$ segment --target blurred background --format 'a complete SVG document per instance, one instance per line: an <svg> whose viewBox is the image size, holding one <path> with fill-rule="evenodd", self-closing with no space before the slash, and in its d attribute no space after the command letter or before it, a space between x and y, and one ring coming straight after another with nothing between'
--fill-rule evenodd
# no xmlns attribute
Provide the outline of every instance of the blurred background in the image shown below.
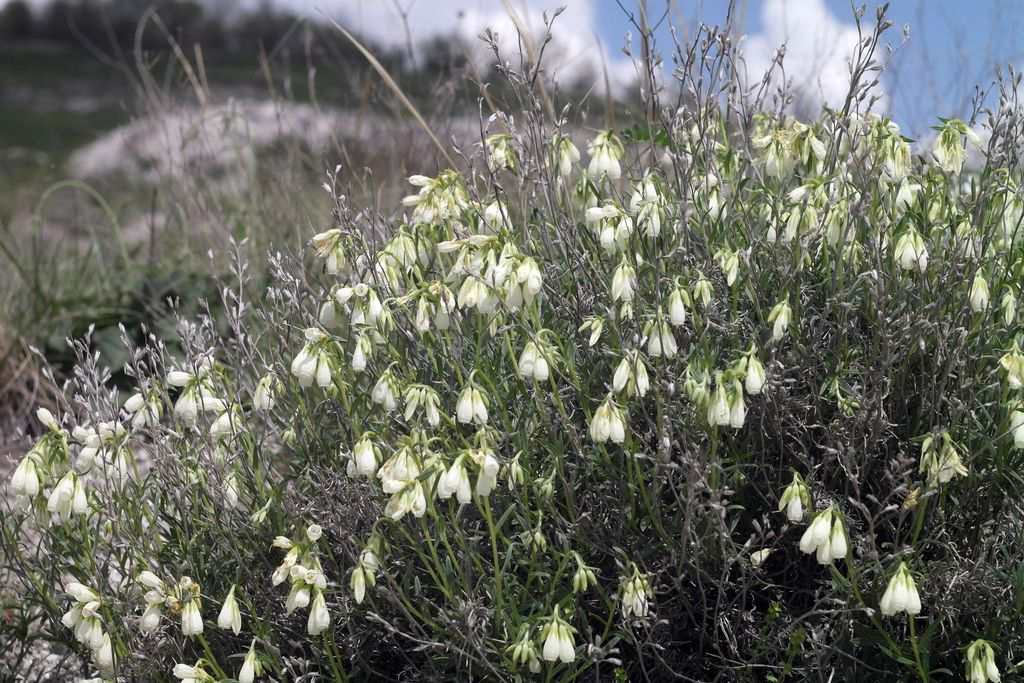
<svg viewBox="0 0 1024 683"><path fill-rule="evenodd" d="M265 284L268 251L298 250L331 218L322 183L335 168L354 205L393 216L409 173L436 173L442 157L409 110L415 106L438 139L470 154L493 111L521 111L498 66L540 56L557 112L571 102L570 120L584 139L590 129L629 125L637 75L634 63L641 29L651 29L666 88L672 89L673 47L687 42L699 23L731 25L744 53L749 83L757 84L779 48L785 44L784 68L772 85L788 79L794 98L785 106L798 118L814 117L822 106L839 105L847 92L847 60L859 38L857 7L841 0L670 1L648 0L162 0L0 0L0 432L14 444L30 410L49 401L43 368L68 369L67 338L88 335L114 373L124 360L120 338L172 330L173 314L218 313L220 281L233 277L231 258L236 251L249 261L253 292ZM876 59L887 68L876 89L876 108L892 116L910 137L926 138L937 116L967 117L985 97L996 73L1019 58L1022 4L1013 1L901 0L891 3L887 51ZM873 25L876 7L869 5L862 23ZM379 60L373 67L359 45Z"/></svg>

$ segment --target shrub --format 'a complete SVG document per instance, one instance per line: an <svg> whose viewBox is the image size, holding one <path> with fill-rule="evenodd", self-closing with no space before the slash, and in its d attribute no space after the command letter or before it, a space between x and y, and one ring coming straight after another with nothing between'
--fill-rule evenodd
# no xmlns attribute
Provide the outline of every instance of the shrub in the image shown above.
<svg viewBox="0 0 1024 683"><path fill-rule="evenodd" d="M242 262L223 294L230 332L225 339L212 319L178 320L181 356L172 359L156 335L131 351L124 370L139 387L127 400L105 387L109 375L86 341L75 343L79 363L58 416L41 411L42 434L12 476L15 506L2 524L6 563L20 593L10 619L76 657L83 670L103 678L173 680L523 679L784 680L819 676L837 680L941 679L966 666L970 681L998 680L1024 644L1021 500L1024 435L1024 353L1016 320L1021 276L1019 126L1012 87L983 124L942 121L934 145L918 154L890 120L854 111L866 100L869 59L859 64L846 107L806 124L755 108L714 69L699 83L692 58L673 106L650 99L645 124L592 137L585 164L564 122L551 121L527 87L520 121L495 115L464 170L412 177L406 212L389 220L349 205L332 174L325 185L335 205L332 227L312 237L315 266L272 254L273 287L252 293ZM726 63L733 57L727 35L711 32L694 43L714 46ZM968 146L980 148L978 168L963 168Z"/></svg>

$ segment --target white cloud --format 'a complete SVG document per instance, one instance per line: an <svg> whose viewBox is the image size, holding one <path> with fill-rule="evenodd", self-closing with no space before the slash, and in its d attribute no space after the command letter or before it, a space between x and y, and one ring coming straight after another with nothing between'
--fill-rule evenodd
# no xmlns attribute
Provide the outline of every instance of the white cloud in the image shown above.
<svg viewBox="0 0 1024 683"><path fill-rule="evenodd" d="M500 51L504 59L518 58L519 42L516 26L500 0L272 0L275 6L312 18L320 18L325 14L356 33L386 47L403 47L408 40L405 31L407 25L414 47L435 36L455 36L470 47L475 61L483 68L494 61L493 55L479 37L486 27L498 33ZM536 40L543 35L543 14L553 15L558 6L565 5L565 10L554 22L551 42L545 50L544 62L548 75L561 82L578 82L595 83L600 91L603 87L603 67L617 90L633 80L633 66L621 57L613 58L606 47L598 42L595 26L595 11L597 0L510 0L509 5ZM245 0L245 5L258 6L260 0ZM406 23L402 19L402 11L406 12Z"/></svg>
<svg viewBox="0 0 1024 683"><path fill-rule="evenodd" d="M843 105L850 83L849 63L859 42L855 24L842 22L831 13L823 0L765 0L762 9L763 33L749 37L743 44L749 82L756 85L768 68L777 49L786 43L786 50L783 63L786 77L798 92L803 105L817 108L824 104L835 107ZM780 83L778 69L773 78L773 85ZM879 88L878 95L886 102L884 91Z"/></svg>

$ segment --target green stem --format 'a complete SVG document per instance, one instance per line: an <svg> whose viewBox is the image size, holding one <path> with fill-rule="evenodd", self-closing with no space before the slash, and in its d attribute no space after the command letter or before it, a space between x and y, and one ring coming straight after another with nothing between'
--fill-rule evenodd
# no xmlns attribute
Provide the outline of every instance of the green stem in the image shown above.
<svg viewBox="0 0 1024 683"><path fill-rule="evenodd" d="M219 679L227 679L229 678L224 671L219 665L208 643L202 633L200 633L195 636L202 646L205 654L207 663L213 668Z"/></svg>
<svg viewBox="0 0 1024 683"><path fill-rule="evenodd" d="M927 683L929 680L928 676L923 667L917 638L915 630L915 617L912 615L908 615L908 619L911 643L914 655L918 675L922 683Z"/></svg>
<svg viewBox="0 0 1024 683"><path fill-rule="evenodd" d="M502 574L497 541L497 532L492 517L489 505L489 499L483 498L482 502L478 500L478 506L481 510L487 524L489 533L494 567L495 598L497 610L496 611L500 613L503 603Z"/></svg>

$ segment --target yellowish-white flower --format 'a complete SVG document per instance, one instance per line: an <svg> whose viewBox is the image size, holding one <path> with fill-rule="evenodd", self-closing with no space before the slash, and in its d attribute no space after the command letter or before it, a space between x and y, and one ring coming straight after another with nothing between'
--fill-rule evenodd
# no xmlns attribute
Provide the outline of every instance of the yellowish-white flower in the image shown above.
<svg viewBox="0 0 1024 683"><path fill-rule="evenodd" d="M218 616L218 626L222 629L226 630L231 629L237 636L241 629L242 622L241 613L235 595L236 586L232 585L224 601L220 612Z"/></svg>
<svg viewBox="0 0 1024 683"><path fill-rule="evenodd" d="M611 297L612 301L620 301L628 303L633 301L636 283L636 275L634 267L623 257L613 274L611 289Z"/></svg>
<svg viewBox="0 0 1024 683"><path fill-rule="evenodd" d="M320 387L328 387L332 381L331 375L332 371L329 355L325 347L326 333L317 328L307 328L304 333L306 344L291 362L291 372L298 380L301 386L310 387L315 382Z"/></svg>
<svg viewBox="0 0 1024 683"><path fill-rule="evenodd" d="M556 133L552 140L552 147L554 163L562 177L566 177L571 176L573 165L579 162L581 157L578 149L569 138Z"/></svg>
<svg viewBox="0 0 1024 683"><path fill-rule="evenodd" d="M948 483L956 476L965 476L969 473L964 465L957 445L946 430L944 430L937 435L929 435L922 441L921 448L920 472L927 474L928 486L933 487Z"/></svg>
<svg viewBox="0 0 1024 683"><path fill-rule="evenodd" d="M604 175L613 180L621 177L621 169L619 161L624 154L624 149L620 140L610 131L605 130L598 133L588 146L588 152L591 158L588 168L588 174L591 178L599 179Z"/></svg>
<svg viewBox="0 0 1024 683"><path fill-rule="evenodd" d="M989 304L989 287L987 281L980 272L975 275L969 295L969 299L972 310L976 313L981 313L987 311Z"/></svg>
<svg viewBox="0 0 1024 683"><path fill-rule="evenodd" d="M282 388L282 383L275 373L269 372L262 377L257 384L253 396L253 404L255 409L261 411L270 411L274 406L277 394Z"/></svg>
<svg viewBox="0 0 1024 683"><path fill-rule="evenodd" d="M449 499L454 494L460 504L467 504L472 501L472 488L467 469L464 455L459 455L444 474L438 479L436 493L440 499Z"/></svg>
<svg viewBox="0 0 1024 683"><path fill-rule="evenodd" d="M678 346L668 321L663 317L660 308L655 318L646 325L644 333L647 338L647 354L654 358L663 356L668 359L674 358L678 351Z"/></svg>
<svg viewBox="0 0 1024 683"><path fill-rule="evenodd" d="M843 559L847 556L848 544L845 529L840 514L833 508L828 508L815 516L812 522L802 536L799 545L801 551L807 554L815 553L819 564L828 564L837 559Z"/></svg>
<svg viewBox="0 0 1024 683"><path fill-rule="evenodd" d="M751 565L756 568L762 566L773 551L770 547L752 552L750 557Z"/></svg>
<svg viewBox="0 0 1024 683"><path fill-rule="evenodd" d="M1021 352L1015 340L1010 351L1009 351L1000 358L1000 364L1007 373L1007 381L1010 388L1014 390L1020 390L1024 384L1024 356Z"/></svg>
<svg viewBox="0 0 1024 683"><path fill-rule="evenodd" d="M488 421L488 396L471 380L462 390L456 404L456 419L463 424L468 424L474 422L480 425L486 425Z"/></svg>
<svg viewBox="0 0 1024 683"><path fill-rule="evenodd" d="M400 391L398 380L394 375L390 367L379 377L371 392L371 396L372 400L383 408L385 412L391 413L397 408Z"/></svg>
<svg viewBox="0 0 1024 683"><path fill-rule="evenodd" d="M532 639L529 626L525 626L522 630L519 639L511 646L507 650L512 656L513 663L516 665L526 664L531 672L535 673L539 673L541 666L536 647Z"/></svg>
<svg viewBox="0 0 1024 683"><path fill-rule="evenodd" d="M99 644L93 651L93 656L97 666L102 670L108 672L113 670L114 666L114 658L111 638L109 633L104 633Z"/></svg>
<svg viewBox="0 0 1024 683"><path fill-rule="evenodd" d="M995 661L995 653L993 647L987 640L977 639L967 648L965 660L967 682L972 683L1000 683L1001 677Z"/></svg>
<svg viewBox="0 0 1024 683"><path fill-rule="evenodd" d="M708 402L707 417L708 423L710 427L721 426L726 426L730 424L731 414L731 408L729 398L726 389L726 383L721 372L715 373L715 381L716 387Z"/></svg>
<svg viewBox="0 0 1024 683"><path fill-rule="evenodd" d="M645 235L650 238L656 238L660 235L666 203L666 199L660 190L653 174L647 174L634 188L630 201L630 210L636 217L636 223L643 230Z"/></svg>
<svg viewBox="0 0 1024 683"><path fill-rule="evenodd" d="M515 151L512 145L512 139L510 135L506 134L497 134L487 137L484 142L487 154L487 160L488 168L493 172L504 169L515 171L518 166Z"/></svg>
<svg viewBox="0 0 1024 683"><path fill-rule="evenodd" d="M578 331L583 332L589 330L590 334L588 341L588 346L592 347L599 341L602 331L603 331L604 319L599 317L593 317L587 319L580 327Z"/></svg>
<svg viewBox="0 0 1024 683"><path fill-rule="evenodd" d="M735 282L738 276L739 266L739 252L728 249L721 249L715 255L719 265L725 275L727 285L731 287Z"/></svg>
<svg viewBox="0 0 1024 683"><path fill-rule="evenodd" d="M576 562L577 569L572 578L572 588L574 593L581 593L586 592L589 588L597 585L597 579L596 574L593 568L586 565L581 556L573 550L572 554Z"/></svg>
<svg viewBox="0 0 1024 683"><path fill-rule="evenodd" d="M1018 408L1010 411L1010 429L1013 439L1015 449L1024 449L1024 411Z"/></svg>
<svg viewBox="0 0 1024 683"><path fill-rule="evenodd" d="M921 236L912 226L897 239L894 254L896 260L902 270L918 270L922 272L926 271L928 260L928 251Z"/></svg>
<svg viewBox="0 0 1024 683"><path fill-rule="evenodd" d="M173 669L173 675L177 678L181 680L181 683L212 683L214 679L202 666L200 661L192 666L181 664L177 664Z"/></svg>
<svg viewBox="0 0 1024 683"><path fill-rule="evenodd" d="M253 683L256 677L263 674L262 664L256 652L256 640L253 638L249 649L243 661L243 663L238 675L238 683Z"/></svg>
<svg viewBox="0 0 1024 683"><path fill-rule="evenodd" d="M793 481L787 487L780 498L778 508L780 512L785 511L786 515L790 522L797 523L803 520L805 507L810 507L811 502L808 488L799 473L793 472Z"/></svg>
<svg viewBox="0 0 1024 683"><path fill-rule="evenodd" d="M11 491L17 496L29 499L35 498L40 492L44 478L41 457L34 448L28 452L22 459L12 475L10 482Z"/></svg>
<svg viewBox="0 0 1024 683"><path fill-rule="evenodd" d="M88 500L85 489L83 478L73 470L69 470L58 482L51 491L47 501L47 510L51 513L53 522L60 524L67 522L72 514L83 515L88 511Z"/></svg>
<svg viewBox="0 0 1024 683"><path fill-rule="evenodd" d="M768 322L773 323L772 334L772 341L777 342L781 340L785 335L788 329L791 319L792 312L788 300L784 299L774 306L769 315Z"/></svg>
<svg viewBox="0 0 1024 683"><path fill-rule="evenodd" d="M746 409L743 392L743 386L739 379L734 378L731 383L728 397L729 409L729 424L732 428L737 429L741 428L745 424Z"/></svg>
<svg viewBox="0 0 1024 683"><path fill-rule="evenodd" d="M753 349L746 358L746 374L744 380L744 387L747 393L751 395L757 395L761 393L766 382L766 372L764 367L756 355L756 349Z"/></svg>
<svg viewBox="0 0 1024 683"><path fill-rule="evenodd" d="M1009 284L1001 299L1000 305L1003 315L1004 322L1007 327L1013 324L1016 315L1017 305L1017 299L1014 288Z"/></svg>
<svg viewBox="0 0 1024 683"><path fill-rule="evenodd" d="M371 439L372 432L365 432L353 448L353 452L354 472L359 475L367 477L372 477L377 470L380 460L380 447Z"/></svg>
<svg viewBox="0 0 1024 683"><path fill-rule="evenodd" d="M133 428L152 427L157 424L163 412L163 402L157 392L150 392L144 393L140 391L135 393L127 399L124 405L125 411L131 415L131 424Z"/></svg>
<svg viewBox="0 0 1024 683"><path fill-rule="evenodd" d="M422 225L458 219L469 207L469 200L460 175L455 170L446 170L433 179L422 175L413 175L408 179L410 184L420 188L417 194L404 197L402 201L403 205L413 207L412 221L414 225Z"/></svg>
<svg viewBox="0 0 1024 683"><path fill-rule="evenodd" d="M317 589L313 598L309 613L307 624L307 630L309 634L314 636L318 635L327 628L330 624L331 617L321 590Z"/></svg>
<svg viewBox="0 0 1024 683"><path fill-rule="evenodd" d="M966 138L967 142L976 146L980 144L980 140L976 133L965 123L956 119L945 121L943 126L936 129L939 131L932 150L936 163L944 170L949 173L960 173L967 156L967 152L963 139Z"/></svg>
<svg viewBox="0 0 1024 683"><path fill-rule="evenodd" d="M203 619L201 613L201 601L197 592L194 597L186 602L181 612L181 626L183 635L188 636L196 635L202 633L204 629Z"/></svg>
<svg viewBox="0 0 1024 683"><path fill-rule="evenodd" d="M591 420L589 433L592 440L598 443L605 443L609 441L616 443L623 443L625 439L626 427L625 417L622 410L614 401L613 394L609 393L606 399L595 411Z"/></svg>
<svg viewBox="0 0 1024 683"><path fill-rule="evenodd" d="M575 659L575 646L573 636L575 629L561 618L557 604L553 612L552 616L541 632L543 643L542 656L545 661L560 661L564 663L572 663Z"/></svg>
<svg viewBox="0 0 1024 683"><path fill-rule="evenodd" d="M636 350L632 350L625 353L613 376L613 388L616 393L626 392L627 397L639 396L644 397L649 389L649 380L646 366Z"/></svg>
<svg viewBox="0 0 1024 683"><path fill-rule="evenodd" d="M328 274L335 275L344 268L346 261L346 256L343 244L343 233L338 227L315 234L311 241L316 251L317 256L325 260L325 269Z"/></svg>
<svg viewBox="0 0 1024 683"><path fill-rule="evenodd" d="M694 285L692 301L701 303L702 307L706 309L712 300L714 292L712 284L702 273L698 272L698 278Z"/></svg>
<svg viewBox="0 0 1024 683"><path fill-rule="evenodd" d="M539 345L533 341L528 341L519 359L518 366L519 375L526 379L532 378L538 382L547 381L550 375L550 365L546 356Z"/></svg>
<svg viewBox="0 0 1024 683"><path fill-rule="evenodd" d="M367 547L361 553L358 561L352 573L350 584L352 590L357 604L361 604L365 596L366 586L375 586L375 578L376 572L379 566L376 554L372 547Z"/></svg>
<svg viewBox="0 0 1024 683"><path fill-rule="evenodd" d="M621 577L620 586L623 618L628 619L632 617L639 618L647 617L650 610L649 600L654 595L646 576L640 572L636 564L631 562L631 572L625 576Z"/></svg>
<svg viewBox="0 0 1024 683"><path fill-rule="evenodd" d="M689 293L683 288L678 286L669 294L668 307L669 320L673 326L681 326L685 324L687 315L687 308L692 305Z"/></svg>
<svg viewBox="0 0 1024 683"><path fill-rule="evenodd" d="M902 561L897 570L891 578L879 604L880 610L884 616L892 616L900 612L905 612L913 617L921 612L921 601L913 578L906 563Z"/></svg>

